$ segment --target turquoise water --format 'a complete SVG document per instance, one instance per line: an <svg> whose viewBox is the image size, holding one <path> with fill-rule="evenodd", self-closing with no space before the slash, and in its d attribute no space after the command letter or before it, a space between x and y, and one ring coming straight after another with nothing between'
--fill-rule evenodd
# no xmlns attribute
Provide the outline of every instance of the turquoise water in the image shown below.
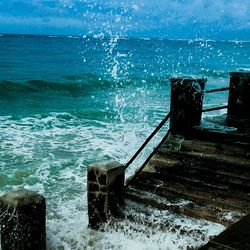
<svg viewBox="0 0 250 250"><path fill-rule="evenodd" d="M72 37L26 36L10 36L2 35L0 39L0 196L8 191L22 187L37 191L47 198L47 217L48 249L80 249L109 249L110 243L115 250L121 245L108 234L93 232L87 228L86 177L86 167L90 164L103 160L115 160L125 164L154 128L169 111L170 86L169 80L171 76L188 75L208 78L207 88L223 87L229 84L229 71L250 70L250 43L235 41L179 41L147 39ZM207 96L205 100L205 106L223 104L227 102L227 92ZM164 128L147 149L142 153L130 172L140 165L168 128ZM136 238L128 244L140 243L140 249L144 249L148 242L145 238ZM150 244L151 249L159 249L159 243ZM160 242L163 248L169 244L170 240L166 243Z"/></svg>

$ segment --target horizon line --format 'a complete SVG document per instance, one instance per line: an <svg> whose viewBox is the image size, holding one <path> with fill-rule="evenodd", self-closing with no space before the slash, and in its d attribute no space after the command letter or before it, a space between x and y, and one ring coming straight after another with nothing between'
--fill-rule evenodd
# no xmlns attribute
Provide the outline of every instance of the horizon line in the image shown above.
<svg viewBox="0 0 250 250"><path fill-rule="evenodd" d="M151 37L129 36L121 36L117 35L117 34L113 36L107 35L102 34L102 33L90 35L90 34L79 35L67 34L45 34L25 33L7 33L3 32L2 34L0 31L0 37L7 36L16 36L37 37L45 37L58 38L62 37L73 38L81 38L85 39L86 38L103 39L107 39L115 37L117 37L120 39L130 39L151 40L157 40L178 41L183 41L196 42L200 41L215 42L250 42L250 40L240 40L236 39L234 40L230 39L226 40L215 39L195 38L177 38L157 37Z"/></svg>

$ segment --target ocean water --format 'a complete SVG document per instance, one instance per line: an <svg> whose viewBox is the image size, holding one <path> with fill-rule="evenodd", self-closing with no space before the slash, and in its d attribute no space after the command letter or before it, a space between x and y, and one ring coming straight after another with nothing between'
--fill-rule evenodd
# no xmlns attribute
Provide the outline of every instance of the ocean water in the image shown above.
<svg viewBox="0 0 250 250"><path fill-rule="evenodd" d="M106 38L101 37L42 36L0 35L0 194L23 187L43 194L47 200L47 249L185 249L189 245L196 245L200 242L193 242L190 238L171 233L167 234L147 232L146 236L140 232L132 233L132 224L121 225L126 232L107 228L102 232L96 232L87 228L86 169L88 165L105 160L115 160L121 163L126 163L150 133L169 111L170 93L169 77L185 75L208 78L206 89L228 86L230 71L242 71L250 69L250 42L238 41L169 40L155 39L137 39L117 37ZM165 126L131 168L127 175L131 175L136 168L142 163L167 130ZM203 104L208 107L227 103L227 92L207 95ZM219 225L208 226L205 221L203 227L208 236L221 231L223 227ZM197 226L196 222L188 220L184 221L170 214L163 214L169 219L186 227L192 223ZM135 205L131 204L130 209Z"/></svg>

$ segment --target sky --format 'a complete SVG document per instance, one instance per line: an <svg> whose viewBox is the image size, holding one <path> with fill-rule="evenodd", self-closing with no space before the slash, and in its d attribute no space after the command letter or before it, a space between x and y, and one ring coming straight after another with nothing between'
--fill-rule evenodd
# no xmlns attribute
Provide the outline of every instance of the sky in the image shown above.
<svg viewBox="0 0 250 250"><path fill-rule="evenodd" d="M139 37L154 37L172 39L204 39L227 40L250 40L250 0L0 0L0 33L19 34L38 34L61 35L99 35Z"/></svg>

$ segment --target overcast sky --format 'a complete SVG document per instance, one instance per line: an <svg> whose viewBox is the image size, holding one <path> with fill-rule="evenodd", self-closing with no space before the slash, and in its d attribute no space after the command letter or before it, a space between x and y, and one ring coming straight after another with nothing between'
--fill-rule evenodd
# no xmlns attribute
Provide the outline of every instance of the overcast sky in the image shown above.
<svg viewBox="0 0 250 250"><path fill-rule="evenodd" d="M190 39L198 38L209 39L250 40L250 0L0 0L0 33L53 34L70 35L103 34L142 37L163 37L171 39Z"/></svg>

